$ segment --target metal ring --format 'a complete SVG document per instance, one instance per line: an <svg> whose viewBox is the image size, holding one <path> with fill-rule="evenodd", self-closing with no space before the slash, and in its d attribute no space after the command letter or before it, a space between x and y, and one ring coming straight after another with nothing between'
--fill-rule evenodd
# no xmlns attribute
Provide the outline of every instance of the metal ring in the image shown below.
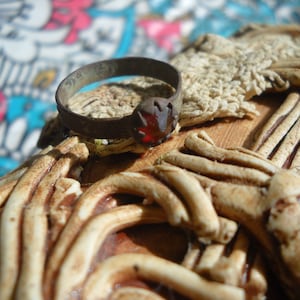
<svg viewBox="0 0 300 300"><path fill-rule="evenodd" d="M77 133L87 137L112 139L133 137L139 143L151 146L159 144L168 138L177 124L182 102L181 81L180 73L171 65L165 62L153 59L141 57L125 57L127 58L114 59L101 61L86 65L76 70L66 77L58 86L55 97L62 124L69 129ZM89 84L109 78L128 75L147 76L163 81L171 86L175 89L175 93L169 98L163 98L157 97L145 99L135 109L132 114L124 117L104 118L94 118L78 114L72 111L68 107L68 102L71 97L83 87Z"/></svg>

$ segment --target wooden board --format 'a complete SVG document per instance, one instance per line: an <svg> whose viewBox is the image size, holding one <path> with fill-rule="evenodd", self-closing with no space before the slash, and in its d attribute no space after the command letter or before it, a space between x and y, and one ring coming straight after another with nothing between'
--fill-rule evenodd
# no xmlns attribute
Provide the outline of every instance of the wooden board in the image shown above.
<svg viewBox="0 0 300 300"><path fill-rule="evenodd" d="M259 115L249 118L238 119L236 118L229 118L217 120L203 124L195 128L183 130L164 143L149 150L144 155L138 155L129 153L114 155L102 158L96 158L87 164L83 174L83 182L87 183L91 183L108 175L120 171L135 171L140 170L148 166L152 165L159 156L166 152L183 146L185 137L193 131L205 130L218 146L225 147L234 147L243 146L249 149L260 129L273 112L278 108L287 95L285 94L268 94L256 98L252 100L255 104Z"/></svg>

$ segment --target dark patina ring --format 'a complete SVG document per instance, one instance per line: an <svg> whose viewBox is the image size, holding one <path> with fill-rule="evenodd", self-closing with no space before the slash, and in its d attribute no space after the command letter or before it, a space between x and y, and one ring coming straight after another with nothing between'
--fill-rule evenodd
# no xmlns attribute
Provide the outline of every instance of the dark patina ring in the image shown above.
<svg viewBox="0 0 300 300"><path fill-rule="evenodd" d="M139 143L151 146L159 144L167 139L177 124L182 102L181 89L181 77L179 72L174 67L167 63L149 58L137 57L128 57L125 58L106 60L86 65L74 71L59 84L56 94L57 109L58 109L62 124L69 129L77 133L87 137L113 139L133 137ZM175 90L174 94L168 98L153 97L144 99L134 110L132 114L123 117L105 118L94 118L78 114L72 111L68 107L68 102L71 97L82 88L89 84L113 77L128 76L132 75L150 77L160 80L172 86Z"/></svg>

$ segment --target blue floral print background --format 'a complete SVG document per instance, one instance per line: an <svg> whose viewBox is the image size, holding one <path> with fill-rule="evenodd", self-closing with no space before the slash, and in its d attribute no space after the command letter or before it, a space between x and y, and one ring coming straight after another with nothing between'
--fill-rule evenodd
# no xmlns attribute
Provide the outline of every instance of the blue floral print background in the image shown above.
<svg viewBox="0 0 300 300"><path fill-rule="evenodd" d="M0 176L12 170L37 151L36 142L47 117L56 110L54 95L57 85L68 73L82 65L102 59L132 55L141 55L164 60L204 33L213 33L228 37L247 23L283 24L282 23L300 23L300 0L289 1L279 0L229 0L212 0L208 1L186 0L171 1L167 0L112 0L108 1L98 0L14 0L10 1L0 0Z"/></svg>

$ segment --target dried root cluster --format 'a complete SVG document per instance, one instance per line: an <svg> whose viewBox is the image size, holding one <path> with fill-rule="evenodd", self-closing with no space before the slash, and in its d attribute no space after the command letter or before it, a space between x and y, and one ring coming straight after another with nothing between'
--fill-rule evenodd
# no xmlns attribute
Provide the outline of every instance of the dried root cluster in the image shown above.
<svg viewBox="0 0 300 300"><path fill-rule="evenodd" d="M279 109L275 112L264 126L252 148L255 151L268 158L281 167L290 168L296 168L300 166L300 113L300 107L299 94L295 93L290 93Z"/></svg>
<svg viewBox="0 0 300 300"><path fill-rule="evenodd" d="M0 295L2 300L17 299L58 299L165 299L165 295L139 284L130 284L130 280L139 280L168 287L175 293L189 299L265 299L272 287L268 269L274 276L290 299L299 299L300 265L298 258L300 254L300 176L297 169L299 165L299 111L299 95L291 94L266 125L254 146L255 151L242 148L224 149L217 146L205 132L193 133L186 138L184 148L174 150L165 154L151 167L139 172L125 172L117 173L98 181L86 188L80 184L80 171L89 154L86 146L75 137L69 138L54 148L48 148L15 171L0 179ZM100 258L110 235L141 224L163 224L183 230L188 237L185 247L186 252L178 262L152 253L124 252ZM288 147L280 148L286 143L295 145ZM125 195L122 201L115 195ZM288 134L283 134L282 126Z"/></svg>

